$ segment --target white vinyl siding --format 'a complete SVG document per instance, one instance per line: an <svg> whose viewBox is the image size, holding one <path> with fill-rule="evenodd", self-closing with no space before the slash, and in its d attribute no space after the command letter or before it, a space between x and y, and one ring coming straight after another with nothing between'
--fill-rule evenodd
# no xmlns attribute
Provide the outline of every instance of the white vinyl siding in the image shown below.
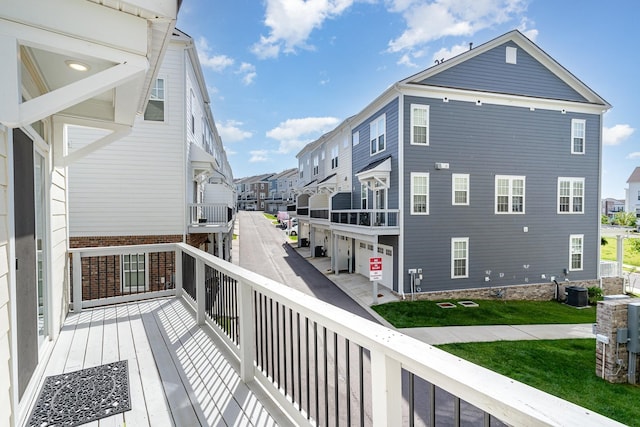
<svg viewBox="0 0 640 427"><path fill-rule="evenodd" d="M165 122L165 79L161 78L157 78L152 88L149 100L143 116L145 121L156 121Z"/></svg>
<svg viewBox="0 0 640 427"><path fill-rule="evenodd" d="M584 178L568 178L560 177L558 180L558 187L557 191L558 197L558 214L584 213L584 202L585 182Z"/></svg>
<svg viewBox="0 0 640 427"><path fill-rule="evenodd" d="M469 205L469 174L452 174L452 205Z"/></svg>
<svg viewBox="0 0 640 427"><path fill-rule="evenodd" d="M429 215L429 173L423 173L411 172L411 215Z"/></svg>
<svg viewBox="0 0 640 427"><path fill-rule="evenodd" d="M451 279L462 278L468 278L469 250L469 240L468 236L463 238L451 238Z"/></svg>
<svg viewBox="0 0 640 427"><path fill-rule="evenodd" d="M513 176L497 175L495 179L495 214L525 214L525 176Z"/></svg>
<svg viewBox="0 0 640 427"><path fill-rule="evenodd" d="M386 133L385 114L377 118L372 122L370 124L370 154L372 155L384 151L386 148L385 132Z"/></svg>
<svg viewBox="0 0 640 427"><path fill-rule="evenodd" d="M586 121L582 119L572 119L571 124L571 154L585 154L585 143L586 125Z"/></svg>
<svg viewBox="0 0 640 427"><path fill-rule="evenodd" d="M410 140L412 145L429 145L429 106L425 105L413 104L411 106L411 117Z"/></svg>
<svg viewBox="0 0 640 427"><path fill-rule="evenodd" d="M570 235L570 248L569 271L579 271L583 270L583 259L584 237L583 235Z"/></svg>

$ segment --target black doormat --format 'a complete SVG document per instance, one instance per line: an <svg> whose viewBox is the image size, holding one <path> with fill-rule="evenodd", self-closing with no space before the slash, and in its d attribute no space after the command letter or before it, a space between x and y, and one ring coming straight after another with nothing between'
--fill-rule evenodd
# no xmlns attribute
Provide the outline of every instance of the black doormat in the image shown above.
<svg viewBox="0 0 640 427"><path fill-rule="evenodd" d="M127 360L124 360L78 371L47 377L41 391L27 425L35 427L47 427L60 426L71 427L80 425L119 413L131 410L130 402L128 368Z"/></svg>

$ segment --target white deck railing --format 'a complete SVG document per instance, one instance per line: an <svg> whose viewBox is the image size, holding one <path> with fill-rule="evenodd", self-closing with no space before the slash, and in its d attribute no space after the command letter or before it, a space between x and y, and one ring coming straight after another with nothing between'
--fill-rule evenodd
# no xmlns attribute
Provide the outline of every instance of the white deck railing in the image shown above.
<svg viewBox="0 0 640 427"><path fill-rule="evenodd" d="M199 204L188 204L189 212L189 225L228 225L233 219L233 209L226 204L199 203Z"/></svg>
<svg viewBox="0 0 640 427"><path fill-rule="evenodd" d="M197 324L211 327L238 359L242 381L259 383L290 416L293 424L398 426L405 425L458 425L461 419L476 425L547 425L604 426L621 424L585 409L485 369L398 332L369 321L281 284L251 272L187 245L179 244L73 250L74 285L87 277L82 259L87 256L173 251L175 284L170 291L182 297L194 308ZM74 302L84 294L73 288ZM155 296L153 292L145 292L140 298Z"/></svg>

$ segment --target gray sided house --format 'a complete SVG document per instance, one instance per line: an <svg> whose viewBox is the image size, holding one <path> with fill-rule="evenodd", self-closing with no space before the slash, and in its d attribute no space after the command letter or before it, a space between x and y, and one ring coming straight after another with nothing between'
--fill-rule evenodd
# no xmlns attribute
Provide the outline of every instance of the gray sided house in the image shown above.
<svg viewBox="0 0 640 427"><path fill-rule="evenodd" d="M599 224L602 116L610 105L518 31L513 31L395 84L356 117L353 123L352 182L352 209L401 209L398 218L386 217L386 221L397 220L400 233L378 236L378 242L393 249L393 289L402 293L412 292L412 284L419 285L421 292L549 282L553 276L559 281L597 279L599 272ZM409 269L422 269L422 283L413 283Z"/></svg>

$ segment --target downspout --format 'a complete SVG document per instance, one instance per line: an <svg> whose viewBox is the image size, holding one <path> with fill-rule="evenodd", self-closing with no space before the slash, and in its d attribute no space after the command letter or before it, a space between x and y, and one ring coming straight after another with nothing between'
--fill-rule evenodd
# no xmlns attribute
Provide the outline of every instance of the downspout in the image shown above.
<svg viewBox="0 0 640 427"><path fill-rule="evenodd" d="M398 267L397 269L398 287L403 301L406 299L404 288L404 243L403 230L404 194L404 95L401 91L397 83L393 86L398 94L398 171L398 206L399 210L398 217L398 226L400 231L398 237Z"/></svg>

